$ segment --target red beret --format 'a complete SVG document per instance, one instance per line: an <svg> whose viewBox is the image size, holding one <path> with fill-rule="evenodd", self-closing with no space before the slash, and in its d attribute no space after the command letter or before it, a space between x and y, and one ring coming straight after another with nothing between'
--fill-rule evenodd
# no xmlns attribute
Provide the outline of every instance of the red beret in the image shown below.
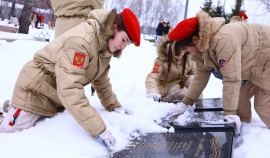
<svg viewBox="0 0 270 158"><path fill-rule="evenodd" d="M243 16L244 20L248 19L248 16L244 13L246 12L242 12L238 14L240 15L239 16L242 18Z"/></svg>
<svg viewBox="0 0 270 158"><path fill-rule="evenodd" d="M177 26L169 33L168 37L169 39L177 41L178 40L182 40L186 38L196 31L197 30L198 30L199 25L198 21L196 17L194 17L192 18L186 19L177 24Z"/></svg>
<svg viewBox="0 0 270 158"><path fill-rule="evenodd" d="M134 44L136 46L140 46L140 35L141 35L140 31L140 27L139 22L136 16L129 8L125 8L121 13L122 18L125 30L127 33L129 37Z"/></svg>

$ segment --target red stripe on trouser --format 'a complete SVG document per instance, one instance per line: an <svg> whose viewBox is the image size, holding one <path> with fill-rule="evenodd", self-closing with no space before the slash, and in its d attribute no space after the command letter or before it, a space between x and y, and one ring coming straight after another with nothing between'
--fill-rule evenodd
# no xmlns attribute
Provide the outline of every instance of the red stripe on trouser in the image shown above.
<svg viewBox="0 0 270 158"><path fill-rule="evenodd" d="M9 125L12 126L15 124L15 121L19 115L21 111L21 109L17 109L13 116L13 122L10 122Z"/></svg>

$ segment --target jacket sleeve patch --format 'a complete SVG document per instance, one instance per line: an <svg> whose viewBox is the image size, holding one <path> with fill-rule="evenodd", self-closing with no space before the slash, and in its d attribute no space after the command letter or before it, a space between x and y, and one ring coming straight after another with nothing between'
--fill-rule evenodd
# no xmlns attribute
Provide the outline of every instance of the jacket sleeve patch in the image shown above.
<svg viewBox="0 0 270 158"><path fill-rule="evenodd" d="M219 60L219 65L221 68L225 66L227 62L226 60L222 58L222 59Z"/></svg>
<svg viewBox="0 0 270 158"><path fill-rule="evenodd" d="M73 61L73 65L77 66L82 67L84 66L85 62L86 55L78 52L75 52Z"/></svg>
<svg viewBox="0 0 270 158"><path fill-rule="evenodd" d="M160 64L155 64L151 73L154 73L159 74L158 69L159 71Z"/></svg>

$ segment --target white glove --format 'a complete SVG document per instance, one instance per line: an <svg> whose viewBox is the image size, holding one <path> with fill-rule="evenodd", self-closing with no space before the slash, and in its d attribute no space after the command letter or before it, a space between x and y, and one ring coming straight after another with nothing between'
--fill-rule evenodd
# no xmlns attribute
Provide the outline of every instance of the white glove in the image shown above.
<svg viewBox="0 0 270 158"><path fill-rule="evenodd" d="M151 94L147 95L147 98L152 99L155 101L159 101L161 97L161 95L156 93L149 93Z"/></svg>
<svg viewBox="0 0 270 158"><path fill-rule="evenodd" d="M241 122L239 116L235 115L227 115L223 116L224 121L228 123L235 123L236 129L236 135L240 135L241 134L240 130L241 126Z"/></svg>
<svg viewBox="0 0 270 158"><path fill-rule="evenodd" d="M178 102L180 103L176 103L178 104L176 105L172 108L170 109L167 115L168 118L172 116L176 116L182 114L186 111L187 105L185 103L181 102Z"/></svg>
<svg viewBox="0 0 270 158"><path fill-rule="evenodd" d="M110 131L106 130L106 131L97 136L96 137L97 140L106 145L106 146L110 151L114 150L114 148L116 140L112 135Z"/></svg>
<svg viewBox="0 0 270 158"><path fill-rule="evenodd" d="M124 114L133 115L134 113L134 112L130 110L125 108L122 106L119 107L114 109L113 111L114 111L120 114Z"/></svg>

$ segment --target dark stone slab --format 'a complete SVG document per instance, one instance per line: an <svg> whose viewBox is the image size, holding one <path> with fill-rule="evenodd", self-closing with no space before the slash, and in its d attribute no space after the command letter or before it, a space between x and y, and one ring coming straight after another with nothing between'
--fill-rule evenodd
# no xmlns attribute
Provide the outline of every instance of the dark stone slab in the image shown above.
<svg viewBox="0 0 270 158"><path fill-rule="evenodd" d="M235 124L233 123L226 123L222 121L223 112L221 111L213 111L211 112L207 111L203 112L194 112L194 113L189 120L185 121L185 124L179 124L176 122L171 123L175 130L175 132L185 131L188 132L232 132L234 135L235 133Z"/></svg>
<svg viewBox="0 0 270 158"><path fill-rule="evenodd" d="M179 132L177 133L151 133L144 136L140 136L140 137L132 141L132 144L128 148L113 154L111 157L116 158L196 158L211 158L209 157L218 158L231 158L233 154L233 134L230 132Z"/></svg>
<svg viewBox="0 0 270 158"><path fill-rule="evenodd" d="M197 100L195 102L195 107L194 111L188 118L188 119L184 117L184 118L181 119L185 121L180 123L179 123L174 120L176 120L178 116L175 116L171 118L162 120L162 124L161 122L160 125L167 128L174 127L175 131L175 132L179 132L183 131L188 132L231 132L235 134L235 127L234 123L228 123L224 122L222 116L223 116L222 99L220 98L207 98L209 99L205 99Z"/></svg>
<svg viewBox="0 0 270 158"><path fill-rule="evenodd" d="M234 123L226 123L222 121L223 112L222 103L222 99L220 98L209 98L205 99L199 99L195 101L195 104L196 108L194 109L194 113L188 121L186 121L184 125L180 125L176 123L173 123L173 127L174 127L176 132L180 131L195 132L199 131L208 132L214 131L215 132L233 132L235 135L235 127Z"/></svg>
<svg viewBox="0 0 270 158"><path fill-rule="evenodd" d="M222 102L222 98L207 98L203 99L199 99L195 100L195 103L194 104L196 107L194 111L196 112L203 111L223 111L222 104L223 106ZM164 102L176 104L182 101L183 100L177 100L171 101L161 100L158 102Z"/></svg>

